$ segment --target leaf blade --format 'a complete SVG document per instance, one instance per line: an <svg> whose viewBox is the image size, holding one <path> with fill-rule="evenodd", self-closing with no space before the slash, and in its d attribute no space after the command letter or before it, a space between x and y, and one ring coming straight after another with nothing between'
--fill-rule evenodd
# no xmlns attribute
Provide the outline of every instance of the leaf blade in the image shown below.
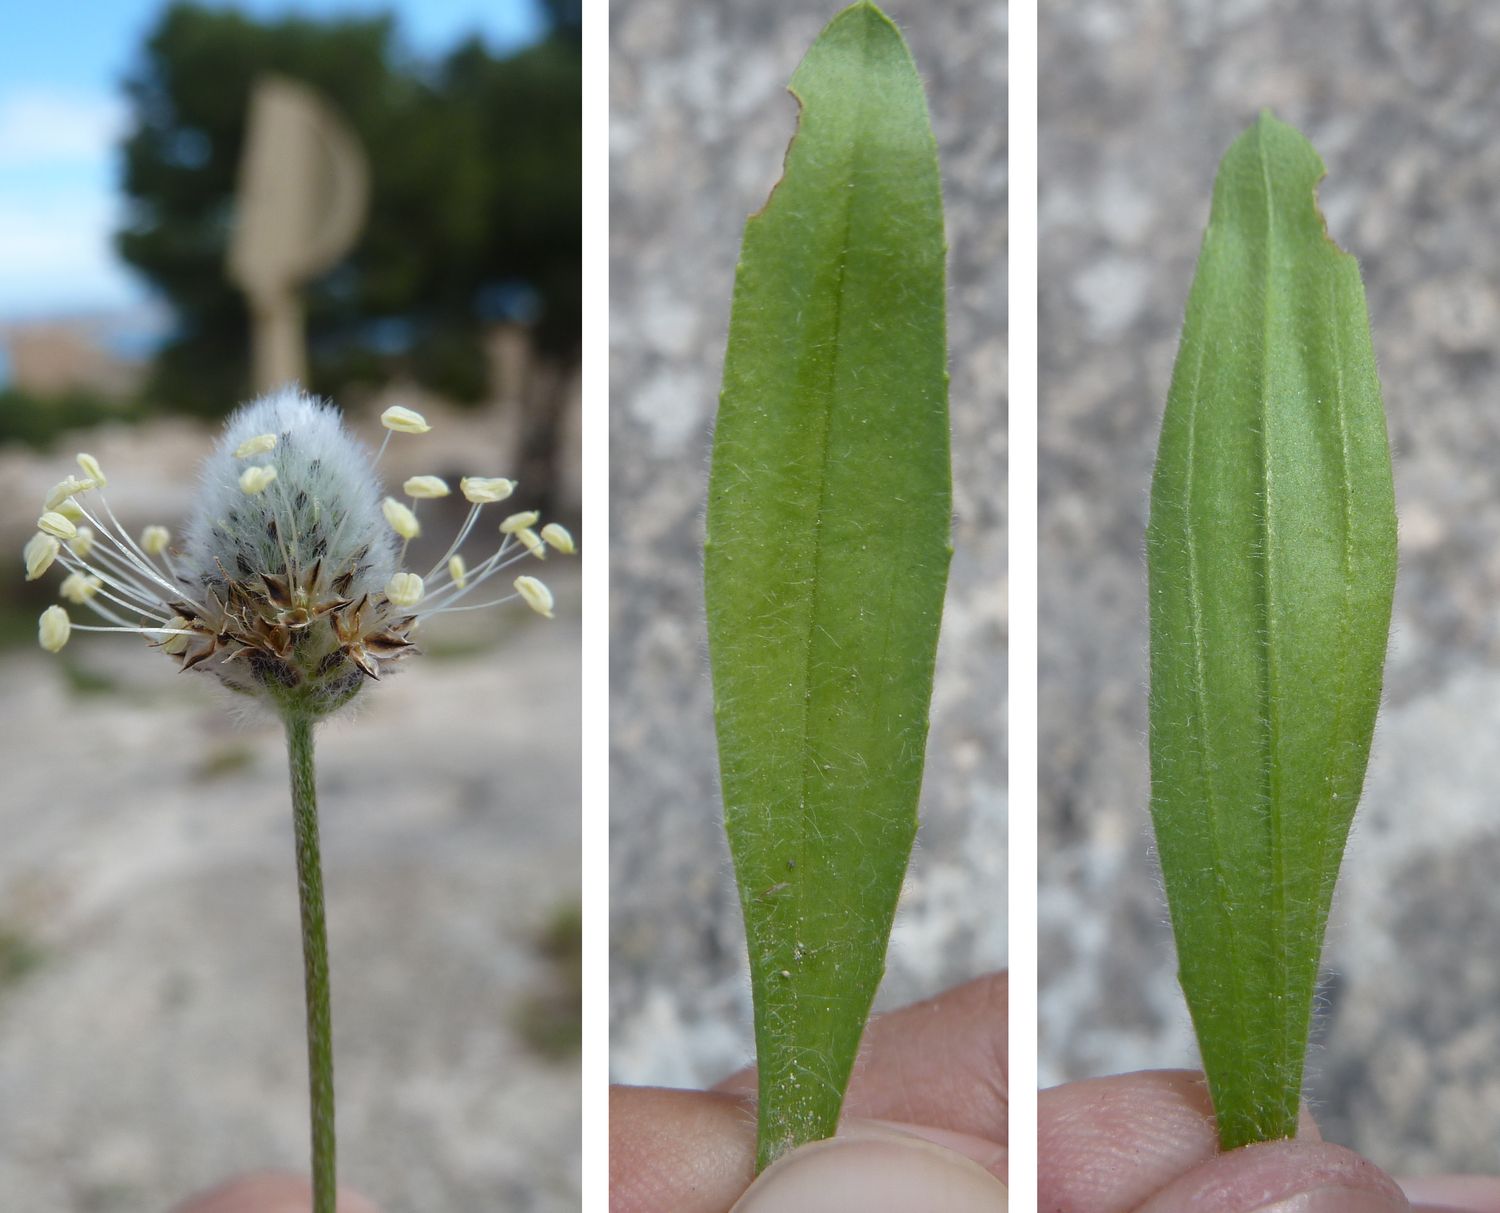
<svg viewBox="0 0 1500 1213"><path fill-rule="evenodd" d="M1323 163L1298 132L1265 113L1225 154L1189 303L1153 483L1150 527L1152 812L1185 988L1226 1147L1295 1134L1302 1068L1323 933L1342 851L1363 780L1379 694L1395 576L1395 517L1389 451L1362 286L1355 261L1329 241L1314 198Z"/></svg>
<svg viewBox="0 0 1500 1213"><path fill-rule="evenodd" d="M750 950L761 1096L759 1165L793 1144L831 1134L875 988L915 828L936 642L948 560L949 488L942 211L935 147L915 66L897 29L872 4L847 8L825 29L791 80L802 111L781 182L744 231L710 479L705 586L725 813Z"/></svg>

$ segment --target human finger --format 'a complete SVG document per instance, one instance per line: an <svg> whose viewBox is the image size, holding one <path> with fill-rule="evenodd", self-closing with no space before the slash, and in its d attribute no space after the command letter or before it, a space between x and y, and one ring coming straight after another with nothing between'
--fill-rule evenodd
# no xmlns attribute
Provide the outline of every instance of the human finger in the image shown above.
<svg viewBox="0 0 1500 1213"><path fill-rule="evenodd" d="M1038 1107L1038 1181L1042 1207L1065 1213L1126 1213L1182 1175L1220 1155L1211 1101L1201 1072L1163 1070L1142 1072L1074 1082L1040 1092ZM1298 1141L1318 1142L1316 1125L1304 1111Z"/></svg>
<svg viewBox="0 0 1500 1213"><path fill-rule="evenodd" d="M808 1144L792 1151L765 1170L734 1207L733 1213L803 1213L811 1208L823 1213L924 1213L937 1208L949 1213L1006 1213L1008 1196L1005 1184L967 1155L890 1126L854 1121L833 1138Z"/></svg>
<svg viewBox="0 0 1500 1213"><path fill-rule="evenodd" d="M930 1126L988 1140L1003 1147L1008 1137L1008 980L1004 972L972 980L921 1002L873 1017L866 1029L843 1107L844 1116ZM749 1066L720 1083L715 1090L753 1097L756 1089L756 1070Z"/></svg>

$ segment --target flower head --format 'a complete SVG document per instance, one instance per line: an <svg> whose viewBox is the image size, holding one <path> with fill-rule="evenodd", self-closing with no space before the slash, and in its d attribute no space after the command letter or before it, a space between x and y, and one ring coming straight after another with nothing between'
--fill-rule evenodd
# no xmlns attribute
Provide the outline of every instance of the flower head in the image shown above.
<svg viewBox="0 0 1500 1213"><path fill-rule="evenodd" d="M470 567L459 553L485 504L508 495L511 481L466 477L487 491L464 494L472 504L460 532L431 569L421 574L402 568L409 541L419 535L418 502L447 494L447 484L432 475L410 478L403 487L410 505L384 495L369 452L346 432L337 410L291 387L259 399L235 412L203 467L197 500L178 548L165 527L147 526L137 542L122 526L100 492L105 476L93 456L78 456L87 479L69 478L55 487L24 555L28 579L39 579L55 562L69 571L59 590L67 600L104 618L106 626L75 624L61 605L47 608L38 631L41 646L56 653L74 630L129 631L144 635L186 669L209 671L234 690L266 701L282 714L325 715L350 700L364 684L416 649L412 637L422 620L445 611L476 609L517 598L550 617L552 597L534 577L516 578L513 593L486 603L458 606L460 600L496 573L541 552L529 529L536 515L506 518L496 549ZM392 408L381 418L388 431L420 435L431 428L418 413ZM77 524L59 511L64 502L75 503Z"/></svg>

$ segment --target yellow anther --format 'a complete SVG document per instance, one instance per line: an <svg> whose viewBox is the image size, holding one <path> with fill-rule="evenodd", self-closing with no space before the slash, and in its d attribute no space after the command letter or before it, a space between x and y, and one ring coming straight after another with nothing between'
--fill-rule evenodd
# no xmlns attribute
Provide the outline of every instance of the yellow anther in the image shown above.
<svg viewBox="0 0 1500 1213"><path fill-rule="evenodd" d="M244 469L239 478L239 485L242 491L250 495L258 495L277 479L277 469L273 466L255 466Z"/></svg>
<svg viewBox="0 0 1500 1213"><path fill-rule="evenodd" d="M44 510L49 511L56 510L63 502L76 493L95 487L94 483L90 480L69 476L55 485L50 491L44 503Z"/></svg>
<svg viewBox="0 0 1500 1213"><path fill-rule="evenodd" d="M519 576L513 583L515 588L526 603L532 610L547 618L553 618L553 597L546 585L536 578L528 576Z"/></svg>
<svg viewBox="0 0 1500 1213"><path fill-rule="evenodd" d="M576 550L575 542L569 531L559 523L549 523L542 528L540 534L544 541L555 549L565 554L574 554Z"/></svg>
<svg viewBox="0 0 1500 1213"><path fill-rule="evenodd" d="M475 504L495 503L507 498L514 492L515 482L502 478L464 477L460 482L460 490L467 500Z"/></svg>
<svg viewBox="0 0 1500 1213"><path fill-rule="evenodd" d="M449 485L439 477L431 475L409 477L404 483L403 490L410 497L418 499L429 499L445 497L452 493Z"/></svg>
<svg viewBox="0 0 1500 1213"><path fill-rule="evenodd" d="M48 607L39 618L38 636L40 645L47 652L56 653L62 649L69 639L71 628L71 621L65 609L56 605Z"/></svg>
<svg viewBox="0 0 1500 1213"><path fill-rule="evenodd" d="M421 576L408 572L398 572L392 576L385 589L386 598L394 605L405 608L417 605L424 596L424 584Z"/></svg>
<svg viewBox="0 0 1500 1213"><path fill-rule="evenodd" d="M23 550L27 581L34 581L41 577L57 558L60 548L58 540L52 535L39 532L28 541Z"/></svg>
<svg viewBox="0 0 1500 1213"><path fill-rule="evenodd" d="M527 549L531 555L539 559L546 559L546 546L536 532L528 527L515 532L516 538L520 540Z"/></svg>
<svg viewBox="0 0 1500 1213"><path fill-rule="evenodd" d="M71 602L82 605L95 595L103 584L100 578L75 571L63 580L59 590L61 596Z"/></svg>
<svg viewBox="0 0 1500 1213"><path fill-rule="evenodd" d="M244 441L235 450L233 455L237 458L247 458L272 451L277 446L277 435L268 433L255 436Z"/></svg>
<svg viewBox="0 0 1500 1213"><path fill-rule="evenodd" d="M77 533L77 529L71 521L60 513L53 511L47 511L39 518L36 525L42 531L59 539L72 539Z"/></svg>
<svg viewBox="0 0 1500 1213"><path fill-rule="evenodd" d="M92 455L85 452L79 452L76 457L76 462L91 482L93 487L104 488L107 484L107 480L97 459Z"/></svg>
<svg viewBox="0 0 1500 1213"><path fill-rule="evenodd" d="M81 522L86 516L75 497L68 497L56 506L56 511L75 524Z"/></svg>
<svg viewBox="0 0 1500 1213"><path fill-rule="evenodd" d="M165 637L161 646L164 652L174 656L183 653L188 646L191 636L186 634L173 634ZM186 631L190 621L180 616L174 615L164 626L169 629L177 629Z"/></svg>
<svg viewBox="0 0 1500 1213"><path fill-rule="evenodd" d="M414 434L426 433L432 428L421 414L413 410L400 406L393 406L386 409L381 415L381 423L387 429L398 432Z"/></svg>
<svg viewBox="0 0 1500 1213"><path fill-rule="evenodd" d="M71 552L82 560L86 560L91 552L95 541L95 532L89 526L78 526L76 535L67 544Z"/></svg>
<svg viewBox="0 0 1500 1213"><path fill-rule="evenodd" d="M453 555L448 562L448 570L452 581L460 590L466 587L467 570L463 558L459 555Z"/></svg>
<svg viewBox="0 0 1500 1213"><path fill-rule="evenodd" d="M502 534L514 534L522 530L532 527L539 520L540 514L536 511L527 511L510 515L500 523L499 529Z"/></svg>
<svg viewBox="0 0 1500 1213"><path fill-rule="evenodd" d="M159 525L149 525L143 531L141 537L141 546L146 553L153 556L158 556L165 552L171 540L170 532L166 527Z"/></svg>
<svg viewBox="0 0 1500 1213"><path fill-rule="evenodd" d="M415 515L410 508L392 498L388 497L382 501L382 511L387 521L394 531L404 539L409 540L420 535L420 527Z"/></svg>

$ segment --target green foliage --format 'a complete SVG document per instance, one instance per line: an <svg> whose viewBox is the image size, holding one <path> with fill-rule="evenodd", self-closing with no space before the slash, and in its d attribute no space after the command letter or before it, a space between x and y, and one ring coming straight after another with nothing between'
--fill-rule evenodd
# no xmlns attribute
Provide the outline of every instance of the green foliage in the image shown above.
<svg viewBox="0 0 1500 1213"><path fill-rule="evenodd" d="M898 30L872 4L858 3L833 20L810 50L790 83L802 112L780 184L746 227L737 278L709 487L705 585L725 815L746 925L754 999L760 1092L759 1165L793 1145L832 1134L865 1021L883 969L887 939L915 831L936 645L949 557L950 487L944 299L944 235L937 159L919 76Z"/></svg>
<svg viewBox="0 0 1500 1213"><path fill-rule="evenodd" d="M0 994L10 987L18 985L45 961L46 955L41 946L27 935L4 923L0 923Z"/></svg>
<svg viewBox="0 0 1500 1213"><path fill-rule="evenodd" d="M540 1057L559 1062L577 1055L581 1042L582 982L582 930L581 907L576 901L557 906L534 942L534 951L548 965L543 984L522 1001L517 1018L517 1027L524 1040Z"/></svg>
<svg viewBox="0 0 1500 1213"><path fill-rule="evenodd" d="M514 56L497 60L477 41L465 42L435 66L410 61L398 50L392 17L258 21L233 10L178 3L166 8L127 87L136 124L125 146L125 187L133 205L128 224L118 237L120 252L177 308L181 330L159 358L150 395L174 408L216 414L244 395L249 374L245 300L225 277L226 249L248 97L255 78L273 70L319 88L352 127L371 156L371 207L366 229L352 255L307 291L312 387L328 393L351 381L377 382L401 371L457 398L475 398L484 383L477 339L482 324L519 295L533 303L540 349L553 357L572 358L579 342L581 71L576 33L565 4L555 7L553 36ZM371 327L383 319L398 337L394 351Z"/></svg>
<svg viewBox="0 0 1500 1213"><path fill-rule="evenodd" d="M15 388L0 388L0 445L14 443L44 452L52 450L60 437L68 433L106 423L132 423L149 415L149 409L141 403L122 403L83 391L74 391L55 396L40 396Z"/></svg>
<svg viewBox="0 0 1500 1213"><path fill-rule="evenodd" d="M1294 129L1265 114L1229 149L1220 168L1163 424L1149 525L1152 809L1180 965L1225 1148L1295 1134L1304 1056L1325 923L1347 833L1360 794L1379 697L1396 569L1396 525L1389 451L1362 285L1355 261L1329 240L1314 195L1324 169L1315 151Z"/></svg>

